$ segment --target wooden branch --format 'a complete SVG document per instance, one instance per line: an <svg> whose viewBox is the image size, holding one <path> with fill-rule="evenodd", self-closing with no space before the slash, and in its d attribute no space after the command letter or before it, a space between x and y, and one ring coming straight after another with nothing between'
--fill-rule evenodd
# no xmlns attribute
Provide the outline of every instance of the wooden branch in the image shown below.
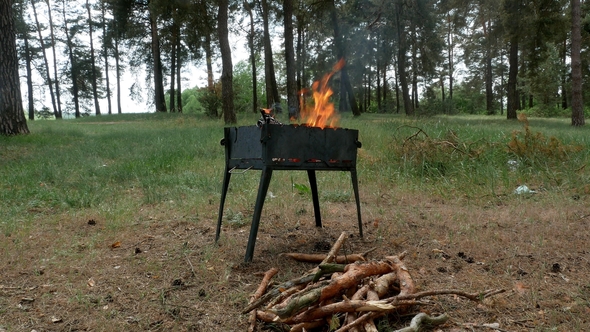
<svg viewBox="0 0 590 332"><path fill-rule="evenodd" d="M363 279L370 276L385 274L391 272L393 268L392 262L388 260L383 261L369 262L359 264L359 262L347 265L343 275L333 280L326 286L312 293L306 293L304 298L294 297L286 308L282 309L270 309L273 313L277 314L280 318L285 319L296 314L304 308L334 297L342 291L358 284Z"/></svg>
<svg viewBox="0 0 590 332"><path fill-rule="evenodd" d="M364 328L365 332L378 332L378 331L374 323L373 319L368 319L364 324ZM379 300L379 296L375 290L370 289L367 294L367 297L366 297L368 301L377 301Z"/></svg>
<svg viewBox="0 0 590 332"><path fill-rule="evenodd" d="M347 237L347 233L346 232L342 232L340 236L336 242L334 244L329 252L326 257L320 264L324 264L333 262L336 257L337 256L340 249Z"/></svg>
<svg viewBox="0 0 590 332"><path fill-rule="evenodd" d="M284 253L280 255L302 262L315 263L320 263L329 256L322 254L315 254L293 253ZM334 262L340 264L347 264L352 263L358 261L365 261L367 257L362 254L352 254L350 255L340 255L334 258Z"/></svg>
<svg viewBox="0 0 590 332"><path fill-rule="evenodd" d="M505 292L505 289L489 290L479 293L469 293L459 290L447 289L439 290L425 291L412 294L402 294L385 299L383 301L394 303L399 300L403 301L408 300L416 300L424 297L440 295L457 295L468 299L477 302L494 295Z"/></svg>
<svg viewBox="0 0 590 332"><path fill-rule="evenodd" d="M266 290L269 284L272 277L278 273L278 269L272 268L265 273L263 278L259 286L255 292L250 299L250 303L251 303L262 296ZM250 313L249 321L249 325L248 332L254 332L256 325L256 312L254 311Z"/></svg>
<svg viewBox="0 0 590 332"><path fill-rule="evenodd" d="M394 331L397 332L416 332L421 331L422 327L427 326L431 326L440 325L446 322L450 318L446 314L442 314L436 317L430 316L424 313L418 313L412 320L409 327L407 327Z"/></svg>
<svg viewBox="0 0 590 332"><path fill-rule="evenodd" d="M262 304L279 295L286 290L298 285L307 284L315 277L316 271L306 275L286 282L281 284L274 287L267 293L261 297L257 300L248 305L242 312L243 315L261 306Z"/></svg>

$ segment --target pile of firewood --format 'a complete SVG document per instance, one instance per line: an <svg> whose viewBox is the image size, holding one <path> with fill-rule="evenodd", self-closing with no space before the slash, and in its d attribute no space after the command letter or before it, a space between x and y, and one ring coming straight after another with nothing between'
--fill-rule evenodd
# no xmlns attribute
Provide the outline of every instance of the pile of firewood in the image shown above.
<svg viewBox="0 0 590 332"><path fill-rule="evenodd" d="M422 300L430 296L446 294L453 294L478 302L487 297L503 292L503 290L493 290L472 294L457 290L443 290L416 292L416 287L408 270L402 261L406 253L386 257L381 260L366 261L366 254L338 256L338 252L347 237L343 232L327 255L319 258L313 255L285 254L291 258L309 261L322 259L319 265L301 277L273 286L267 291L273 276L279 271L274 268L266 272L260 285L243 313L250 313L250 324L249 331L254 331L257 320L267 323L282 324L292 331L308 331L312 329L327 330L340 332L349 331L377 331L374 320L384 315L393 314L404 315L418 312L409 326L398 331L409 332L417 332L424 325L438 325L447 321L448 317L445 313L434 317L420 312L420 305L431 304ZM347 260L348 264L337 263Z"/></svg>

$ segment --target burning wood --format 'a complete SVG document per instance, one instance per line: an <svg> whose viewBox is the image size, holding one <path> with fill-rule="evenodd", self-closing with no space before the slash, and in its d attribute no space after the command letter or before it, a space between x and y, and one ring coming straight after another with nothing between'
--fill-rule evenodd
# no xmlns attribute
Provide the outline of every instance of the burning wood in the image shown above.
<svg viewBox="0 0 590 332"><path fill-rule="evenodd" d="M420 305L430 304L420 299L438 295L453 294L479 303L485 298L501 293L504 290L493 290L472 294L457 290L441 290L416 292L416 287L408 269L403 262L406 252L380 260L370 261L363 260L348 264L340 264L332 263L338 254L338 250L347 236L344 232L330 252L318 266L302 277L275 286L257 300L250 303L243 313L255 312L258 320L271 324L282 323L288 325L291 331L300 331L329 326L331 330L341 331L376 331L373 320L388 314L404 315L414 312L419 313L405 331L418 331L421 324L439 325L445 323L448 318L446 313L434 318L419 312Z"/></svg>

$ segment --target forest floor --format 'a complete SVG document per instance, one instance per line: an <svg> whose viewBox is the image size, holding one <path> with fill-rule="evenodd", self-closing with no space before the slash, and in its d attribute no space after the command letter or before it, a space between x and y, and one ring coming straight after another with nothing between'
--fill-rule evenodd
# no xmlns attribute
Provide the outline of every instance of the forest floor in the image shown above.
<svg viewBox="0 0 590 332"><path fill-rule="evenodd" d="M422 309L434 314L447 313L451 319L432 331L590 331L590 203L587 195L558 196L541 191L536 194L523 196L511 193L472 201L462 198L448 200L431 193L407 193L368 195L363 198L362 207L365 236L359 239L354 200L322 203L323 229L316 229L308 196L294 194L289 205L302 207L295 213L284 209L279 197L266 201L252 264L243 263L250 223L223 227L219 244L214 243L218 204L214 201L203 211L194 211L197 216L178 215L171 202L142 207L136 214L136 223L110 228L110 221L101 219L84 210L71 214L55 214L50 210L31 209L39 222L7 234L0 234L0 331L246 331L248 317L240 313L259 284L263 273L274 266L279 271L274 280L284 281L300 275L314 266L279 256L282 252L325 253L344 230L350 235L342 251L346 253L361 253L373 247L378 248L368 257L379 258L409 251L404 261L419 290L458 289L472 293L500 287L506 291L478 304L455 296L435 296L430 306ZM381 331L392 331L408 325L412 316L387 316L377 323ZM259 324L258 329L278 331L278 327ZM482 326L498 322L497 329ZM241 211L247 217L253 211Z"/></svg>

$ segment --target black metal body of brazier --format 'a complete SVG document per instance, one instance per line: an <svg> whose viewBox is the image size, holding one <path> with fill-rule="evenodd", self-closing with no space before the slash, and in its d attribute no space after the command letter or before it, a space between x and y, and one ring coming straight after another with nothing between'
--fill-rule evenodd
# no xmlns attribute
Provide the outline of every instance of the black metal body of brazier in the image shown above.
<svg viewBox="0 0 590 332"><path fill-rule="evenodd" d="M252 261L253 255L262 209L272 174L273 170L305 170L308 174L312 196L316 224L317 228L322 226L315 170L328 171L350 171L356 201L359 233L363 236L356 168L357 150L362 145L358 140L358 130L342 128L323 128L305 126L265 124L261 127L254 126L234 127L224 127L224 138L221 143L225 148L225 168L215 241L219 239L225 200L232 172L237 169L246 170L251 169L262 170L245 258L246 263Z"/></svg>

